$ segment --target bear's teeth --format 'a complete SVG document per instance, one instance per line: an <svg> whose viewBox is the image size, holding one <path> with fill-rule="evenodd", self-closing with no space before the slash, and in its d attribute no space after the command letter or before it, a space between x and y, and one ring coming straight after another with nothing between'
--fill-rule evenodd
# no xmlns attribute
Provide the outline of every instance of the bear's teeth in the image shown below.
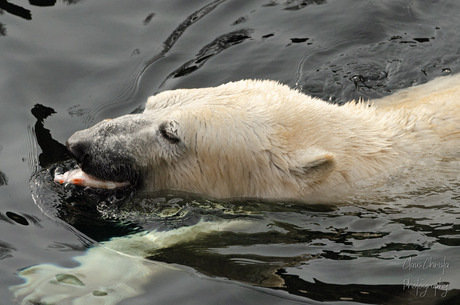
<svg viewBox="0 0 460 305"><path fill-rule="evenodd" d="M120 182L108 181L96 178L87 174L80 169L74 169L61 174L55 174L54 181L63 184L68 184L68 183L76 185L90 187L94 188L111 189L127 186L129 185L129 181Z"/></svg>

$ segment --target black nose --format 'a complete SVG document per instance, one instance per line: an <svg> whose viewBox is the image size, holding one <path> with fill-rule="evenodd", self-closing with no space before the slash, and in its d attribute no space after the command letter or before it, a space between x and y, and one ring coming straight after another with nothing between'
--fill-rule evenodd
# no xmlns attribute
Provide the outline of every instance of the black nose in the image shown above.
<svg viewBox="0 0 460 305"><path fill-rule="evenodd" d="M88 156L90 146L90 142L86 141L71 141L71 139L70 139L66 141L66 146L68 150L76 160L79 164L82 164Z"/></svg>

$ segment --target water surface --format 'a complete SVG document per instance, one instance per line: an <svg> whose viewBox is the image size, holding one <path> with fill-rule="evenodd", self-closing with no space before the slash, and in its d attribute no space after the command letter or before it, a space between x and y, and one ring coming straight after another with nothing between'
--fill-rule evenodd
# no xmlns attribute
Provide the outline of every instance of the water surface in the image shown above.
<svg viewBox="0 0 460 305"><path fill-rule="evenodd" d="M229 81L247 78L274 79L314 96L337 103L359 98L376 98L388 95L396 90L425 82L438 76L460 72L458 1L361 1L303 0L137 1L11 1L0 2L0 122L0 286L1 304L16 304L9 288L24 282L17 274L22 268L48 263L52 266L78 267L74 257L85 255L88 248L115 237L156 229L165 231L207 220L242 220L250 222L252 226L206 235L190 242L151 252L147 259L159 269L170 265L177 269L146 278L136 296L120 304L315 304L319 302L342 304L454 304L460 294L460 191L458 162L438 163L435 170L418 179L396 180L365 198L333 207L290 203L269 204L262 202L215 202L179 195L139 196L125 200L100 200L60 188L50 183L50 171L67 157L61 146L72 133L107 118L140 111L149 95L168 89L214 86Z"/></svg>

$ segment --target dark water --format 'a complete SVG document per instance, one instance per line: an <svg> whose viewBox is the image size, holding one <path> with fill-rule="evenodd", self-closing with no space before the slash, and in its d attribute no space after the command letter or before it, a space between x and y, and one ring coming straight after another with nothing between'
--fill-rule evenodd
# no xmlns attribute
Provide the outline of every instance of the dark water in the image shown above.
<svg viewBox="0 0 460 305"><path fill-rule="evenodd" d="M210 234L190 242L150 252L151 261L168 263L180 269L149 277L139 295L120 304L313 304L320 302L339 304L455 304L460 295L460 192L458 163L438 168L420 180L394 184L373 194L372 200L360 200L335 207L288 204L269 204L258 202L224 203L183 196L117 198L101 202L97 197L61 189L50 183L49 176L56 162L67 159L61 145L74 132L106 118L139 111L148 95L167 89L211 86L244 78L274 79L313 95L340 104L350 99L382 97L402 88L427 81L441 75L460 72L459 1L333 1L329 0L279 1L141 1L11 1L0 1L0 122L0 304L15 304L10 287L24 282L17 274L20 269L45 263L65 267L79 266L73 257L84 255L87 248L116 236L124 236L146 229L168 230L206 220L243 220L252 223L253 227Z"/></svg>

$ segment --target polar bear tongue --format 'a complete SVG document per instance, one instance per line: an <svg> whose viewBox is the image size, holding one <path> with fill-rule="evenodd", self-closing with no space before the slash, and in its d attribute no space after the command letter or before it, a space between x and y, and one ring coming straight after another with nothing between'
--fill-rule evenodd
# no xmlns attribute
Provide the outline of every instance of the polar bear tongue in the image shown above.
<svg viewBox="0 0 460 305"><path fill-rule="evenodd" d="M74 169L66 172L62 174L55 174L54 181L63 184L68 184L68 183L81 186L104 189L113 189L130 185L129 181L121 182L108 181L96 178L87 174L78 168L79 169Z"/></svg>

